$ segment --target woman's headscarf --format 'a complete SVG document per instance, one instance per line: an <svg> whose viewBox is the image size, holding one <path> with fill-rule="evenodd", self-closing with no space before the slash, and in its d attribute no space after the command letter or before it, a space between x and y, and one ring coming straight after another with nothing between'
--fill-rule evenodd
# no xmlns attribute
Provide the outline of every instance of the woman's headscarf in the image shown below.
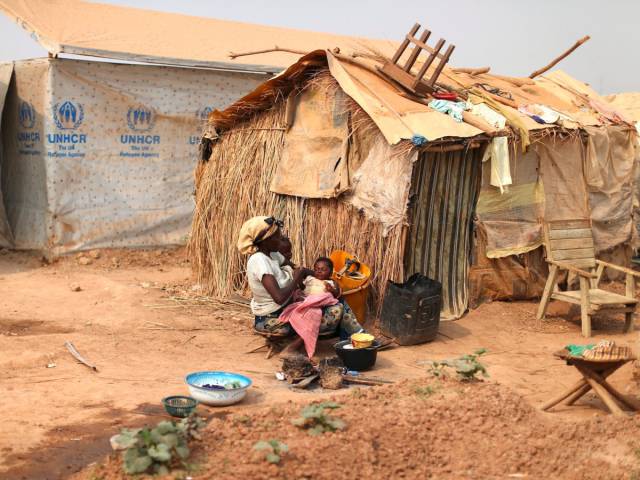
<svg viewBox="0 0 640 480"><path fill-rule="evenodd" d="M237 243L237 247L240 253L244 255L250 255L255 253L259 250L256 244L274 235L282 225L281 221L277 220L273 217L257 216L248 220L242 225Z"/></svg>

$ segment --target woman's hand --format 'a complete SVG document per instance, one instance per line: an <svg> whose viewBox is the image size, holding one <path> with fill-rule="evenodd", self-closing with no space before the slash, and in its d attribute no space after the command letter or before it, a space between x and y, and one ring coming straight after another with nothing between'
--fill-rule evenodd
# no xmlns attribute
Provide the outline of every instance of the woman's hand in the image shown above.
<svg viewBox="0 0 640 480"><path fill-rule="evenodd" d="M298 302L304 300L304 296L303 292L299 289L296 289L293 293L292 298L294 302Z"/></svg>
<svg viewBox="0 0 640 480"><path fill-rule="evenodd" d="M334 284L326 281L325 286L325 291L332 294L335 298L339 298L340 297L342 293L340 288L338 285L334 286Z"/></svg>
<svg viewBox="0 0 640 480"><path fill-rule="evenodd" d="M294 270L294 281L299 284L305 279L309 276L313 276L314 274L313 270L307 269L309 268L300 267Z"/></svg>

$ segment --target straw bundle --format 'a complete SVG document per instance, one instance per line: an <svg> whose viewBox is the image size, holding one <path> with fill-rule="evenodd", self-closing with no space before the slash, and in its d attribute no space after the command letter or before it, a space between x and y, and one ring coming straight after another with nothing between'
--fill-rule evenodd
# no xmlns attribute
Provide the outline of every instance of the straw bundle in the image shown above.
<svg viewBox="0 0 640 480"><path fill-rule="evenodd" d="M374 273L373 286L374 293L383 292L387 280L400 280L403 274L404 226L398 225L385 233L382 225L372 221L339 199L305 199L271 193L269 187L285 146L285 99L280 99L270 109L256 114L222 133L214 147L209 161L200 164L196 170L196 205L189 248L198 281L209 295L224 297L246 289L245 267L246 259L237 252L236 241L242 222L255 215L272 215L284 219L286 232L291 239L295 261L303 265L311 265L318 256L326 255L335 249L347 250L371 266ZM349 110L352 131L357 128L359 134L380 134L368 115L349 98L343 95L345 109ZM338 89L337 82L327 73L320 73L307 84L319 88Z"/></svg>

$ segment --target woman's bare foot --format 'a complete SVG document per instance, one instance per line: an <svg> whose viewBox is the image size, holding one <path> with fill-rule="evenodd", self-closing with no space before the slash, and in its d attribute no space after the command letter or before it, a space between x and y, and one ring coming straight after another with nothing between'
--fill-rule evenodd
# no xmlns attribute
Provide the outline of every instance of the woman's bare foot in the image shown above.
<svg viewBox="0 0 640 480"><path fill-rule="evenodd" d="M295 339L280 352L279 357L282 359L298 353L300 349L304 346L304 342L302 338L299 337Z"/></svg>

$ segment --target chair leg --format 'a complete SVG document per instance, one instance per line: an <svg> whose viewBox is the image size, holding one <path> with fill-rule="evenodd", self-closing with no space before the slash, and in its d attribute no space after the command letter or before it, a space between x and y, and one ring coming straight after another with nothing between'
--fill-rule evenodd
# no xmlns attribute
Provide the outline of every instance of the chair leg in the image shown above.
<svg viewBox="0 0 640 480"><path fill-rule="evenodd" d="M592 333L591 326L590 306L589 291L589 280L580 276L581 307L581 315L582 335L585 337L590 337Z"/></svg>
<svg viewBox="0 0 640 480"><path fill-rule="evenodd" d="M630 333L634 331L634 313L632 312L626 312L625 315L625 322L624 333Z"/></svg>
<svg viewBox="0 0 640 480"><path fill-rule="evenodd" d="M539 320L543 319L546 313L547 308L556 282L557 277L558 269L557 265L551 265L550 269L549 274L538 309L536 317L538 321Z"/></svg>

